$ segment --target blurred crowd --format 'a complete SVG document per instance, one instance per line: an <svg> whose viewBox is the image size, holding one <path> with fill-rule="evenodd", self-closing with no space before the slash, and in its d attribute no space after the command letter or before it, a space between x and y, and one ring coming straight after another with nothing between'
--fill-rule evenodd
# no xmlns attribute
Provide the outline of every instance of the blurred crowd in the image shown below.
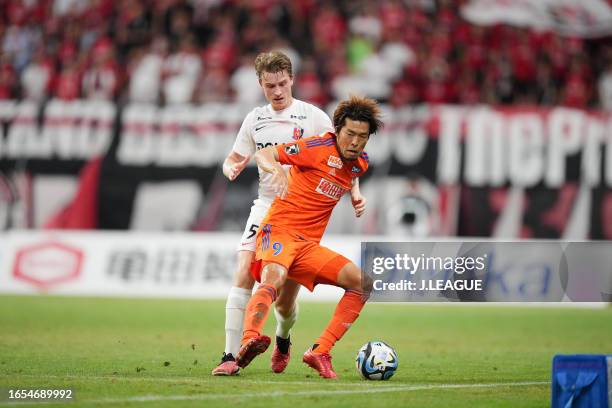
<svg viewBox="0 0 612 408"><path fill-rule="evenodd" d="M461 17L460 8L468 0L348 0L342 1L294 0L0 0L0 99L26 99L33 100L90 98L160 104L227 102L260 103L262 98L252 63L258 52L271 49L283 49L295 63L295 96L320 105L355 92L365 94L395 106L419 103L514 104L561 105L579 108L612 109L612 39L585 40L505 25L483 27L470 24Z"/></svg>

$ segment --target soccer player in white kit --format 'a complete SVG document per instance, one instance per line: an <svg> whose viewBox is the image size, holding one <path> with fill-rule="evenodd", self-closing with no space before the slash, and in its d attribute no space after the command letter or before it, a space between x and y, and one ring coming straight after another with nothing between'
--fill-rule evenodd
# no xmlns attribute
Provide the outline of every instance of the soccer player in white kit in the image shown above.
<svg viewBox="0 0 612 408"><path fill-rule="evenodd" d="M254 62L260 85L269 104L252 110L243 121L232 150L223 162L223 173L231 181L236 179L256 151L268 146L292 142L304 136L310 136L334 131L331 120L321 109L292 97L293 74L291 60L284 54L277 51L260 53ZM259 186L258 197L253 204L238 249L238 266L234 276L234 282L227 299L225 324L226 340L225 350L220 364L212 371L212 375L236 375L239 371L235 358L241 343L245 308L251 296L254 280L249 272L256 250L255 240L259 226L276 195L271 185L271 174L259 170ZM290 355L290 330L297 318L298 308L296 300L300 287L296 282L288 280L281 290L275 305L275 315L277 322L276 341L271 360L271 367L274 372L281 373L286 368ZM351 189L351 198L357 218L365 211L366 200L360 193L358 183Z"/></svg>

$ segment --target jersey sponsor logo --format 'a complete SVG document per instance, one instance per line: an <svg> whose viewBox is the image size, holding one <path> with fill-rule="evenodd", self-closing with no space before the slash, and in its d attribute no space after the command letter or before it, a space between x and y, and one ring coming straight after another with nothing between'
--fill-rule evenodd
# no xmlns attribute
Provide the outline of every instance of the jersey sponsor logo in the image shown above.
<svg viewBox="0 0 612 408"><path fill-rule="evenodd" d="M345 189L338 185L322 177L316 189L319 193L335 200L339 200L346 191Z"/></svg>
<svg viewBox="0 0 612 408"><path fill-rule="evenodd" d="M352 173L358 173L362 170L359 167L355 166L353 166L351 170Z"/></svg>
<svg viewBox="0 0 612 408"><path fill-rule="evenodd" d="M295 126L293 132L293 136L292 136L294 140L298 140L302 137L304 133L304 129L297 126Z"/></svg>
<svg viewBox="0 0 612 408"><path fill-rule="evenodd" d="M343 167L343 163L341 159L338 157L332 155L330 156L329 156L327 164L329 165L327 166L334 167L340 169Z"/></svg>
<svg viewBox="0 0 612 408"><path fill-rule="evenodd" d="M260 150L267 147L271 146L275 146L279 144L277 143L268 142L266 143L256 143L256 150Z"/></svg>
<svg viewBox="0 0 612 408"><path fill-rule="evenodd" d="M262 126L255 127L254 131L256 132L266 127L266 125L260 125Z"/></svg>
<svg viewBox="0 0 612 408"><path fill-rule="evenodd" d="M294 114L290 115L291 120L292 119L296 119L301 120L307 119L307 116L303 115L292 115Z"/></svg>
<svg viewBox="0 0 612 408"><path fill-rule="evenodd" d="M286 146L285 147L285 152L289 155L295 155L299 153L300 151L299 146L296 144L291 144Z"/></svg>

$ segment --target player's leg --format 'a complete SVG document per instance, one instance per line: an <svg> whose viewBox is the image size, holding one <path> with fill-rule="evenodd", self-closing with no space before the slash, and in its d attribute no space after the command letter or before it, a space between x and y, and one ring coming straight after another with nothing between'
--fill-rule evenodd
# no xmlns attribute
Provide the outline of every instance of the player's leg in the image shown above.
<svg viewBox="0 0 612 408"><path fill-rule="evenodd" d="M245 315L242 346L236 357L236 362L239 367L245 367L258 355L264 352L270 344L270 337L261 334L267 320L272 303L276 300L278 292L285 282L287 277L287 269L283 266L277 263L265 263L261 273L261 280L259 286L247 304Z"/></svg>
<svg viewBox="0 0 612 408"><path fill-rule="evenodd" d="M237 249L237 268L234 273L234 280L227 297L225 313L225 333L226 337L225 349L220 364L212 371L212 375L236 375L240 371L235 362L235 357L240 348L242 337L245 308L251 296L254 280L250 273L250 267L255 255L256 245L256 236L259 225L268 208L264 202L258 199L254 202L242 236Z"/></svg>
<svg viewBox="0 0 612 408"><path fill-rule="evenodd" d="M234 280L233 286L230 290L226 304L226 316L225 325L226 339L225 352L233 354L235 356L240 347L242 337L244 314L247 304L251 296L253 287L255 282L250 273L250 267L254 259L255 253L247 250L238 251L238 265Z"/></svg>
<svg viewBox="0 0 612 408"><path fill-rule="evenodd" d="M318 372L323 378L337 378L331 363L331 349L336 342L341 339L348 329L356 320L368 297L371 285L369 278L367 282L362 282L362 276L360 268L343 256L338 254L331 250L317 245L309 250L307 255L301 258L295 263L290 272L290 278L303 282L299 275L305 270L313 268L317 271L314 284L330 284L344 288L345 292L344 296L340 299L333 316L322 334L312 347L303 355L303 361ZM313 287L306 282L307 287Z"/></svg>
<svg viewBox="0 0 612 408"><path fill-rule="evenodd" d="M313 351L317 353L329 353L336 342L341 339L358 317L368 298L371 290L372 284L371 280L367 275L363 274L360 268L351 261L342 267L338 273L336 282L336 286L344 288L345 292L338 304L332 318L323 332L313 347Z"/></svg>
<svg viewBox="0 0 612 408"><path fill-rule="evenodd" d="M279 296L275 303L275 307L274 311L277 322L276 335L276 343L271 358L271 368L276 373L280 373L284 371L289 362L290 356L290 331L297 319L299 310L299 306L296 301L301 285L295 281L287 279L282 287Z"/></svg>
<svg viewBox="0 0 612 408"><path fill-rule="evenodd" d="M240 348L242 337L244 316L247 303L251 297L254 281L250 273L250 266L254 258L255 253L248 250L238 251L237 262L237 269L234 276L234 282L228 294L225 311L225 350L222 357L221 362L212 372L213 375L236 375L239 371L239 367L235 362L235 358Z"/></svg>

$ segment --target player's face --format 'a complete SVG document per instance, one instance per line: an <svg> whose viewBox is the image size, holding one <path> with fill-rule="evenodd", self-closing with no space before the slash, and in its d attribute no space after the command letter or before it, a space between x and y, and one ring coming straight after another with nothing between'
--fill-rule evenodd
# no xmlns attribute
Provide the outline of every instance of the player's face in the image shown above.
<svg viewBox="0 0 612 408"><path fill-rule="evenodd" d="M292 92L293 78L284 70L276 73L263 72L259 81L264 93L266 99L271 105L274 110L277 111L283 110L291 105L292 99Z"/></svg>
<svg viewBox="0 0 612 408"><path fill-rule="evenodd" d="M369 139L369 123L367 122L356 121L347 118L344 125L337 136L337 147L341 155L343 160L356 160L364 149Z"/></svg>

